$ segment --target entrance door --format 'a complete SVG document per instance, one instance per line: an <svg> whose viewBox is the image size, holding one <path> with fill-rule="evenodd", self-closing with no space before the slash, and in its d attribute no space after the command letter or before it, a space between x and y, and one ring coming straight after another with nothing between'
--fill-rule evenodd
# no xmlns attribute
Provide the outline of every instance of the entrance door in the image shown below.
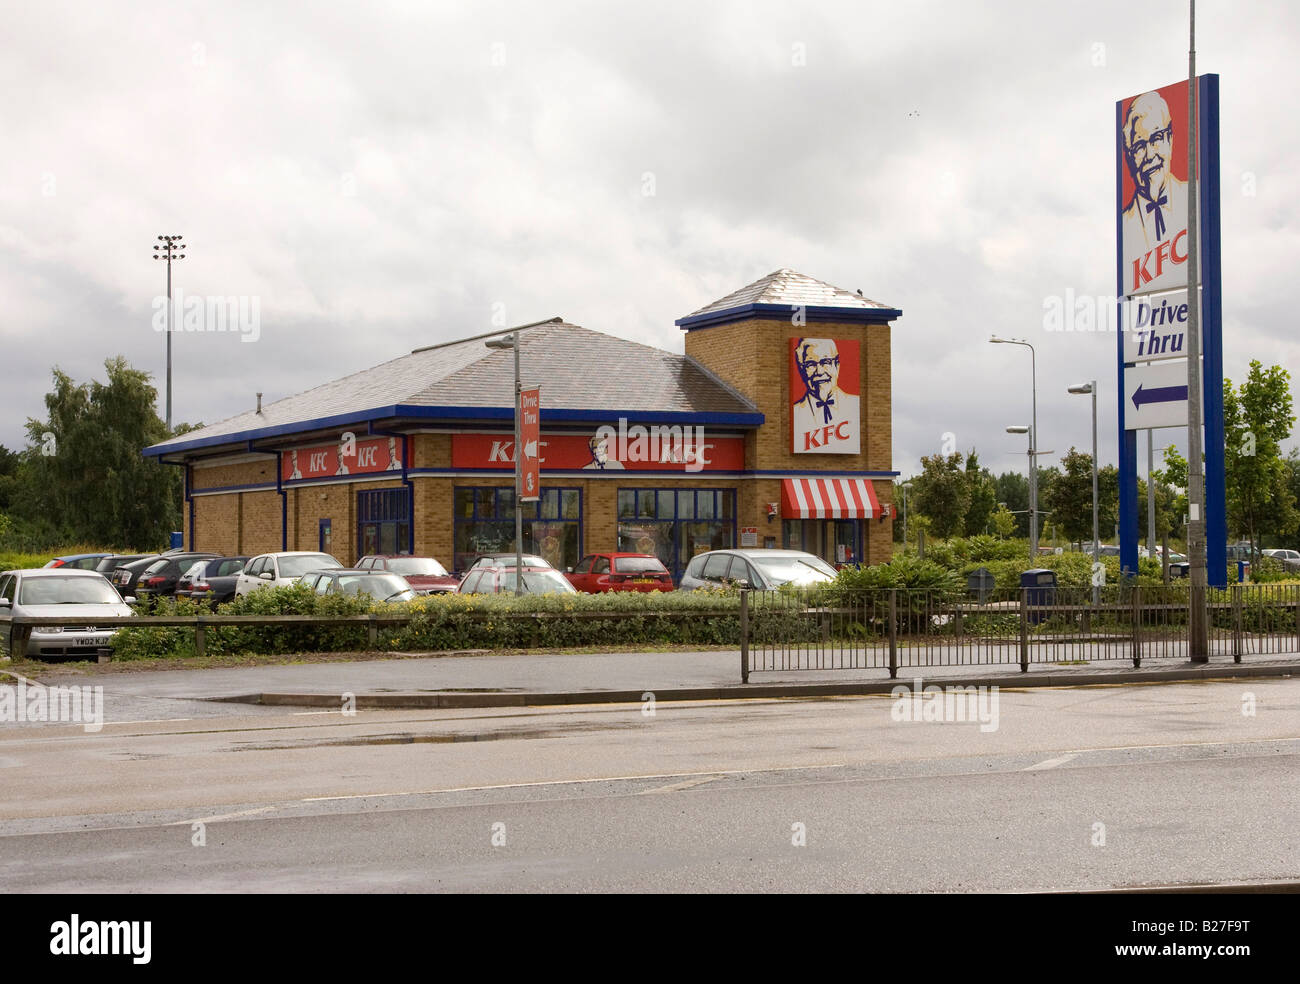
<svg viewBox="0 0 1300 984"><path fill-rule="evenodd" d="M834 566L859 563L861 556L861 520L835 520L809 519L805 520L787 520L784 525L786 548L802 550L817 556Z"/></svg>

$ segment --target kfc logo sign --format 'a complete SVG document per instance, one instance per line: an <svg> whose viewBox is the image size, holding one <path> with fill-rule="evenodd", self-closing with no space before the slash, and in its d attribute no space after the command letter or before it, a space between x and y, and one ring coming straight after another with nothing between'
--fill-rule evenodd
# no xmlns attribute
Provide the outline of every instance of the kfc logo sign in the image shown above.
<svg viewBox="0 0 1300 984"><path fill-rule="evenodd" d="M364 439L359 439L350 432L344 432L335 444L281 452L281 475L284 482L344 476L359 473L401 471L404 439L390 436Z"/></svg>
<svg viewBox="0 0 1300 984"><path fill-rule="evenodd" d="M1121 176L1121 247L1123 251L1124 293L1129 295L1184 287L1187 283L1187 218L1188 186L1186 181L1188 124L1187 84L1183 82L1123 100L1119 105L1120 128L1118 149L1125 163Z"/></svg>
<svg viewBox="0 0 1300 984"><path fill-rule="evenodd" d="M859 378L859 350L857 341L822 338L792 338L789 372L791 399L791 449L793 453L859 454L861 445L860 438L861 416L857 382Z"/></svg>

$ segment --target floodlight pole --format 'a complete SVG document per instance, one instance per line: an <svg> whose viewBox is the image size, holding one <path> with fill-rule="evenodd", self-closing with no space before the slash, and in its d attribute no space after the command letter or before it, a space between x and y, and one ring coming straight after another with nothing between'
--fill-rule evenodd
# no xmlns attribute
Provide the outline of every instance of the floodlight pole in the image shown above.
<svg viewBox="0 0 1300 984"><path fill-rule="evenodd" d="M166 259L167 266L166 373L165 420L168 435L172 428L172 289L171 264L173 260L182 260L185 256L181 235L161 235L157 237L161 244L154 246L154 260Z"/></svg>

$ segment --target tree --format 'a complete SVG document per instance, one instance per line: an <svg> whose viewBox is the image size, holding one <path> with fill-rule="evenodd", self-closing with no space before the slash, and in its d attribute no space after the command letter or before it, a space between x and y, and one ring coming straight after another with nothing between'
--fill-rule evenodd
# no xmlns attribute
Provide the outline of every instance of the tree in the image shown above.
<svg viewBox="0 0 1300 984"><path fill-rule="evenodd" d="M973 448L967 456L965 466L965 478L970 497L970 503L965 517L964 530L967 536L987 533L990 518L997 505L998 499L994 480L988 470L979 466L977 453Z"/></svg>
<svg viewBox="0 0 1300 984"><path fill-rule="evenodd" d="M913 492L917 511L928 518L931 529L936 536L946 539L963 532L971 500L961 453L957 452L946 456L939 454L921 457L922 474L913 480Z"/></svg>
<svg viewBox="0 0 1300 984"><path fill-rule="evenodd" d="M1261 535L1287 536L1295 530L1300 518L1295 509L1296 501L1287 484L1287 472L1280 450L1280 444L1289 437L1295 420L1288 371L1277 365L1265 370L1258 360L1252 360L1247 380L1236 391L1227 377L1223 382L1225 441L1224 459L1229 523L1235 529L1246 533L1254 550Z"/></svg>
<svg viewBox="0 0 1300 984"><path fill-rule="evenodd" d="M997 501L1006 505L1007 510L1011 512L1015 521L1014 536L1027 539L1029 532L1029 521L1027 512L1029 499L1027 476L1016 472L1006 472L995 478L995 489Z"/></svg>
<svg viewBox="0 0 1300 984"><path fill-rule="evenodd" d="M181 527L182 470L142 457L142 449L169 436L155 409L156 392L147 373L133 369L120 357L106 361L107 382L76 383L55 367L53 391L46 395L47 420L26 422L30 447L25 451L15 496L18 512L55 540L150 549L166 545L168 532Z"/></svg>
<svg viewBox="0 0 1300 984"><path fill-rule="evenodd" d="M1002 539L1007 539L1015 532L1017 519L1003 502L999 502L997 507L991 515L991 522L995 534Z"/></svg>
<svg viewBox="0 0 1300 984"><path fill-rule="evenodd" d="M1055 478L1041 499L1043 503L1051 513L1053 523L1072 543L1092 542L1092 457L1072 447L1062 460L1064 471Z"/></svg>

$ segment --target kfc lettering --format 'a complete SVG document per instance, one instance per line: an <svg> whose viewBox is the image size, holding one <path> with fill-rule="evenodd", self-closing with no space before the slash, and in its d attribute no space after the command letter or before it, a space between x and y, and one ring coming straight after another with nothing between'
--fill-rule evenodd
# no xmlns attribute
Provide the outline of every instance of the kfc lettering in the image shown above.
<svg viewBox="0 0 1300 984"><path fill-rule="evenodd" d="M1179 254L1178 243L1188 234L1185 228L1174 236L1172 242L1161 242L1156 248L1148 251L1142 258L1132 260L1133 274L1133 281L1129 291L1134 292L1163 275L1165 264L1180 265L1186 262L1187 257L1186 250ZM1149 266L1153 258L1155 262L1154 274L1150 271Z"/></svg>

